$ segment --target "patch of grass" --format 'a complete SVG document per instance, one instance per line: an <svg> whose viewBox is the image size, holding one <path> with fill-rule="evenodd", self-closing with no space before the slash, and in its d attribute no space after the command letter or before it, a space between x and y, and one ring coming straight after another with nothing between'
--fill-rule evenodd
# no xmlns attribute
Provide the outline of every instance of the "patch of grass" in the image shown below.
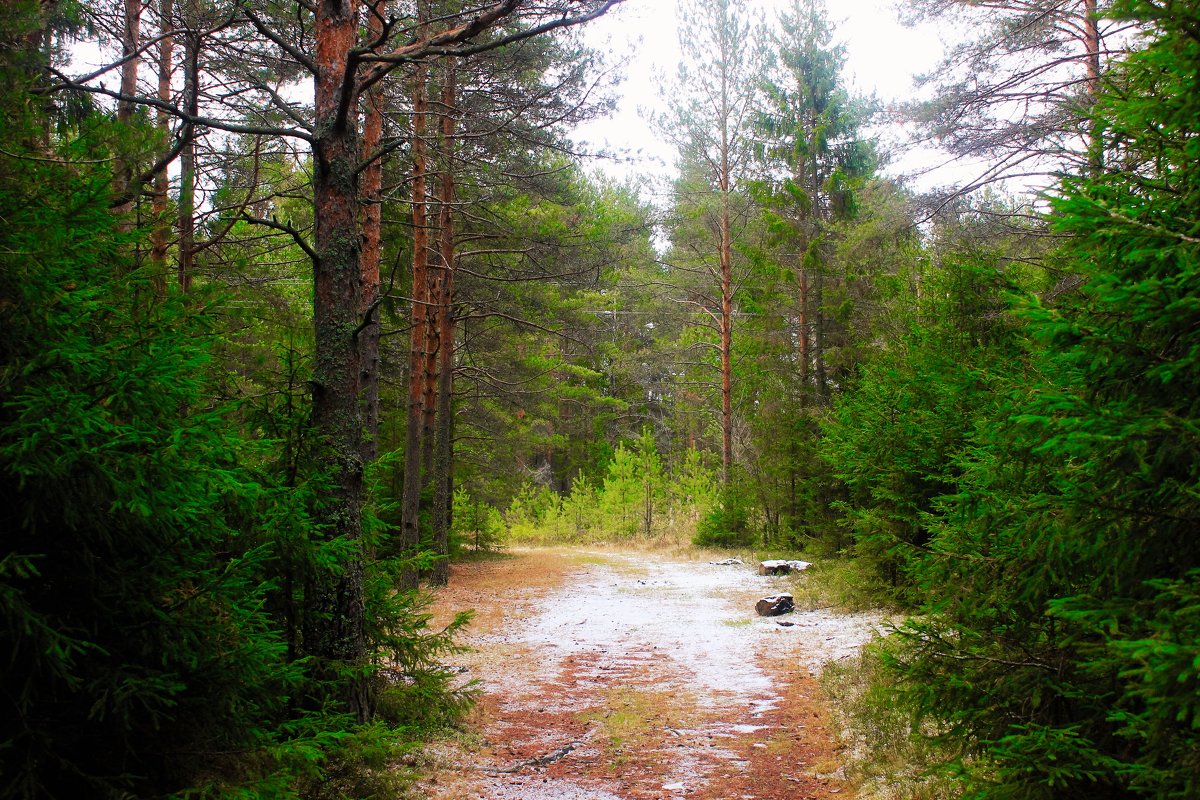
<svg viewBox="0 0 1200 800"><path fill-rule="evenodd" d="M950 800L960 795L958 784L934 771L934 767L946 761L949 756L927 731L916 729L913 717L900 699L901 695L893 677L881 665L879 651L892 645L886 638L869 645L858 657L827 665L819 682L829 698L834 722L845 747L846 775L855 786L860 800Z"/></svg>
<svg viewBox="0 0 1200 800"><path fill-rule="evenodd" d="M600 727L611 765L615 768L630 761L647 755L651 745L661 739L665 729L681 727L689 710L680 706L681 700L688 702L677 693L624 686L607 689L604 709L584 713L583 719L597 723Z"/></svg>
<svg viewBox="0 0 1200 800"><path fill-rule="evenodd" d="M883 596L881 588L867 570L854 560L841 558L799 558L811 561L811 565L807 570L789 575L788 590L793 594L797 608L801 610L828 608L849 613L878 610Z"/></svg>

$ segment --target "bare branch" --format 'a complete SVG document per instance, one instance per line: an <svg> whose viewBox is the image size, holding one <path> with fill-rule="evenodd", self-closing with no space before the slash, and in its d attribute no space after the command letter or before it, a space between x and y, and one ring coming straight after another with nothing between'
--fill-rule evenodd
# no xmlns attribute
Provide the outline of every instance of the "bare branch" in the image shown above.
<svg viewBox="0 0 1200 800"><path fill-rule="evenodd" d="M315 266L321 260L315 250L309 245L300 232L291 226L273 219L258 218L244 213L241 218L249 223L280 231L288 234L310 259Z"/></svg>

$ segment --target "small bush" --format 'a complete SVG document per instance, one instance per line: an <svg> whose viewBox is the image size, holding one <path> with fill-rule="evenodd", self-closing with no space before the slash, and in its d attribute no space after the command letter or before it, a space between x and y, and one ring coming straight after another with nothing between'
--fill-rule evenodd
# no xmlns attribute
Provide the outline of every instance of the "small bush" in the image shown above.
<svg viewBox="0 0 1200 800"><path fill-rule="evenodd" d="M736 548L751 546L754 542L754 532L750 525L750 509L745 499L734 490L727 489L722 492L720 501L699 520L693 543L700 547Z"/></svg>

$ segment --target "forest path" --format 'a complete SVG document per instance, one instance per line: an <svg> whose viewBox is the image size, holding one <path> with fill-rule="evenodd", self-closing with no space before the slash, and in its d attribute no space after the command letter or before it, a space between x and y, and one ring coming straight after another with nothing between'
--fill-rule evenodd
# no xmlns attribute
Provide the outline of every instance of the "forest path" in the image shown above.
<svg viewBox="0 0 1200 800"><path fill-rule="evenodd" d="M476 618L464 640L473 650L457 658L466 675L479 681L483 693L471 726L483 737L470 748L445 745L443 768L419 787L424 796L444 800L631 800L666 798L771 800L849 797L815 673L826 662L851 655L879 624L876 617L803 610L778 618L757 618L753 603L764 596L789 589L793 581L818 579L815 573L779 578L758 576L749 565L720 566L700 561L664 561L650 554L551 549L516 552L511 558L455 566L450 586L438 594L439 615L475 608Z"/></svg>

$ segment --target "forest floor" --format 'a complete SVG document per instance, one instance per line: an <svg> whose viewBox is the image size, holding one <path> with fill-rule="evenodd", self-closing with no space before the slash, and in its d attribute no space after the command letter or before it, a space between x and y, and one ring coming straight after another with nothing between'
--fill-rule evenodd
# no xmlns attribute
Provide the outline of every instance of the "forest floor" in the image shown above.
<svg viewBox="0 0 1200 800"><path fill-rule="evenodd" d="M429 776L416 788L421 796L439 800L635 800L646 798L792 800L852 797L817 677L823 664L852 655L877 629L880 618L869 614L848 615L817 609L771 618L756 617L755 600L793 587L795 581L820 579L817 570L786 577L761 577L748 565L720 566L703 561L663 560L656 554L564 549L521 550L499 559L455 565L450 586L437 595L438 617L473 608L476 616L463 642L472 649L456 658L456 666L479 685L481 696L467 728L475 733L432 745Z"/></svg>

